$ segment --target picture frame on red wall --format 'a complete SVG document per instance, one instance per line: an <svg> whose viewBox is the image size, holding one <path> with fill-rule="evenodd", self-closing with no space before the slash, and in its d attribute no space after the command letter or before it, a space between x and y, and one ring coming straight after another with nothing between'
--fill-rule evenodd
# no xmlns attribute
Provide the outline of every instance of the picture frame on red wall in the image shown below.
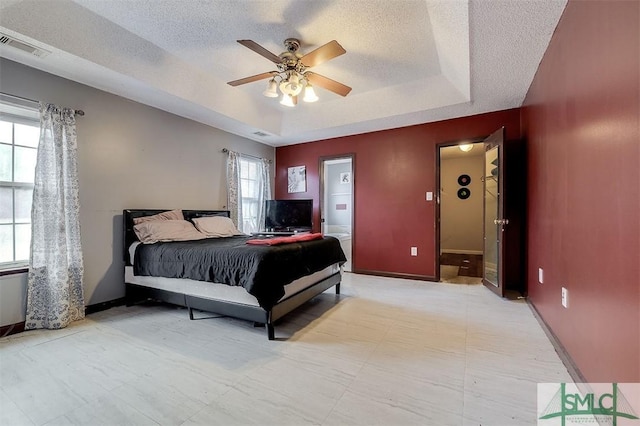
<svg viewBox="0 0 640 426"><path fill-rule="evenodd" d="M306 166L295 166L288 168L288 193L295 193L306 192Z"/></svg>

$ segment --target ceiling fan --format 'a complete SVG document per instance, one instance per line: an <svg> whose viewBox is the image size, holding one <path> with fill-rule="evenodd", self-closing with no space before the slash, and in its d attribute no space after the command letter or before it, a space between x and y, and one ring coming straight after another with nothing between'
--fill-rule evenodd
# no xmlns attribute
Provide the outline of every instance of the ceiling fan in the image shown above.
<svg viewBox="0 0 640 426"><path fill-rule="evenodd" d="M282 94L281 104L292 107L297 104L299 94L304 90L303 102L316 102L318 98L313 89L313 84L345 97L352 90L348 86L308 70L313 67L346 53L344 49L338 42L334 40L304 55L298 52L300 45L300 40L293 38L289 38L284 41L286 51L277 56L252 40L237 40L237 42L275 63L278 71L271 71L228 82L233 87L248 83L269 78L268 87L263 93L266 97L279 97L278 88Z"/></svg>

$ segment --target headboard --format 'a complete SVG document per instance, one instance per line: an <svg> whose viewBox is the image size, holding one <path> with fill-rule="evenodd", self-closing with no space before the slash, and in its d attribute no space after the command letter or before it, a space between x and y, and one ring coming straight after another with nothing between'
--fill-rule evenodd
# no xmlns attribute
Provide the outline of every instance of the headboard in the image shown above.
<svg viewBox="0 0 640 426"><path fill-rule="evenodd" d="M138 241L138 239L133 229L134 224L133 221L134 218L148 216L171 210L173 209L125 209L123 212L123 259L126 265L130 265L131 263L129 257L129 248L132 243ZM227 210L182 210L185 220L192 221L193 218L212 216L221 216L230 217L230 212Z"/></svg>

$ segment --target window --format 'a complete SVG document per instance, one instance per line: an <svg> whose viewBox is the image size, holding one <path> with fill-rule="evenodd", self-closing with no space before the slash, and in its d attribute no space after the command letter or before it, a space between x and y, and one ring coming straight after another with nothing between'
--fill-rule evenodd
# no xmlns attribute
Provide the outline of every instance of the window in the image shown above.
<svg viewBox="0 0 640 426"><path fill-rule="evenodd" d="M240 175L242 214L242 226L241 230L246 233L258 232L262 226L259 222L259 213L263 202L262 191L262 179L260 171L261 165L259 160L255 159L240 158Z"/></svg>
<svg viewBox="0 0 640 426"><path fill-rule="evenodd" d="M0 269L6 269L27 266L29 258L31 233L31 211L37 150L40 134L39 120L37 111L13 107L5 104L0 104Z"/></svg>

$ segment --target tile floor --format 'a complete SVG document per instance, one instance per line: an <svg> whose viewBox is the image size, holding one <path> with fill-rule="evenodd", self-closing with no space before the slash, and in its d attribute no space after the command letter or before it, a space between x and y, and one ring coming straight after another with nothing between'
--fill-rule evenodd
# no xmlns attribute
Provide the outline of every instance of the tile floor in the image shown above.
<svg viewBox="0 0 640 426"><path fill-rule="evenodd" d="M570 377L526 302L500 299L481 285L458 285L347 274L343 277L342 296L326 292L291 314L276 326L276 341L268 341L264 330L242 321L200 313L197 320L189 321L185 310L158 304L115 308L91 315L63 330L27 332L0 339L0 425L238 425L535 425L537 382L568 382Z"/></svg>
<svg viewBox="0 0 640 426"><path fill-rule="evenodd" d="M440 265L440 281L442 282L454 284L482 284L482 277L475 277L459 275L459 267L450 265Z"/></svg>

